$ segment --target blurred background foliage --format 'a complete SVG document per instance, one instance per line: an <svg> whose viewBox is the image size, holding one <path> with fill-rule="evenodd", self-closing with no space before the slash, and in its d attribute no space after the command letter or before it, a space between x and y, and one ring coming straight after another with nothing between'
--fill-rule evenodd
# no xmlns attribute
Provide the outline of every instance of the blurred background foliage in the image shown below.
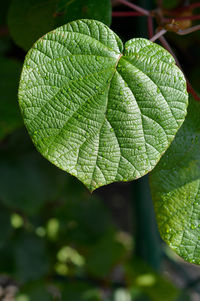
<svg viewBox="0 0 200 301"><path fill-rule="evenodd" d="M1 1L0 20L0 87L1 91L0 108L0 301L47 301L51 300L78 301L176 301L200 300L199 268L185 263L180 259L161 242L157 231L147 177L132 183L114 184L101 188L91 195L76 179L50 164L36 151L24 127L17 102L17 91L21 68L26 52L40 36L58 26L79 18L91 18L99 20L110 26L124 40L138 36L147 37L147 17L114 18L111 23L112 5L114 11L127 9L116 1L102 0L16 0L10 1ZM200 33L197 32L185 37L178 37L174 34L166 34L183 66L184 70L194 86L199 90L200 50ZM148 9L156 7L156 1L138 0L137 4ZM168 9L177 7L182 2L177 0L165 0L164 5Z"/></svg>

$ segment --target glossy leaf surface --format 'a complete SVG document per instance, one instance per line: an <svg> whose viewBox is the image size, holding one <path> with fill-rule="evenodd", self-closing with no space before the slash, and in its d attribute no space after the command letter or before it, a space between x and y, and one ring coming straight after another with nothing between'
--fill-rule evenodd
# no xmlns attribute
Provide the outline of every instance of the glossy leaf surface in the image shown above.
<svg viewBox="0 0 200 301"><path fill-rule="evenodd" d="M182 257L186 260L200 265L200 178L200 127L199 123L200 109L200 104L192 99L190 99L188 114L184 123L174 140L172 144L151 175L151 188L159 227L162 238Z"/></svg>
<svg viewBox="0 0 200 301"><path fill-rule="evenodd" d="M101 186L118 181L129 181L140 177L152 170L168 147L185 118L188 98L184 76L175 64L174 60L170 54L161 47L145 39L132 39L125 44L125 50L120 39L106 26L98 21L88 20L80 20L68 24L49 33L41 38L28 53L24 65L19 88L19 101L27 128L38 150L55 165L77 177L92 191Z"/></svg>

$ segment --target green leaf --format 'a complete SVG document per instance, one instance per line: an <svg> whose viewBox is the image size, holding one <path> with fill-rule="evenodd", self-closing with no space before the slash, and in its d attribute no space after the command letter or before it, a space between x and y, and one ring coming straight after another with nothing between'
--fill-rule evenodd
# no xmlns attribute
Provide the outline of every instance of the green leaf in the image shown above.
<svg viewBox="0 0 200 301"><path fill-rule="evenodd" d="M16 268L16 272L15 272L17 280L23 283L39 279L43 277L47 274L49 268L49 264L47 256L47 251L45 247L45 242L37 237L26 232L22 232L20 236L17 240L13 247L15 252L14 252Z"/></svg>
<svg viewBox="0 0 200 301"><path fill-rule="evenodd" d="M44 283L41 281L37 282L30 282L22 287L20 287L19 293L16 299L16 301L51 301L54 299L50 291L51 284L47 285L48 284Z"/></svg>
<svg viewBox="0 0 200 301"><path fill-rule="evenodd" d="M93 285L92 287L88 282L81 281L83 282L77 281L70 281L69 283L65 283L61 289L62 299L62 301L66 300L85 301L98 301L102 300L101 293L101 291Z"/></svg>
<svg viewBox="0 0 200 301"><path fill-rule="evenodd" d="M17 103L17 89L20 76L21 64L18 62L13 60L0 57L0 66L1 64L0 73L0 79L1 77L0 86L1 95L0 106L0 139L4 138L8 134L9 134L21 126L23 123Z"/></svg>
<svg viewBox="0 0 200 301"><path fill-rule="evenodd" d="M126 278L129 285L129 289L131 292L137 289L142 292L147 296L149 301L175 301L180 294L179 289L176 288L173 283L168 280L167 278L162 275L158 274L149 266L148 266L146 262L136 257L126 266Z"/></svg>
<svg viewBox="0 0 200 301"><path fill-rule="evenodd" d="M41 208L47 201L51 202L57 200L66 193L65 187L66 187L68 180L68 176L63 172L52 165L50 165L48 161L44 160L33 148L30 144L27 135L26 135L20 131L12 135L9 141L2 146L0 152L0 198L2 203L13 210L19 210L29 215L34 215L38 213Z"/></svg>
<svg viewBox="0 0 200 301"><path fill-rule="evenodd" d="M8 15L8 21L9 31L11 36L17 45L21 47L27 51L37 39L42 35L54 28L54 20L53 15L55 11L56 5L57 0L13 0L11 3Z"/></svg>
<svg viewBox="0 0 200 301"><path fill-rule="evenodd" d="M179 0L163 0L163 6L165 9L169 9L170 11L170 9L174 9L179 6L181 1Z"/></svg>
<svg viewBox="0 0 200 301"><path fill-rule="evenodd" d="M5 26L7 22L6 23L7 19L6 21L7 14L10 4L11 0L6 0L8 1L2 1L1 5L0 16L0 26ZM1 37L2 39L2 36Z"/></svg>
<svg viewBox="0 0 200 301"><path fill-rule="evenodd" d="M150 181L152 194L154 202L158 225L162 238L182 257L186 260L193 263L200 264L200 176L200 128L199 124L200 108L200 104L191 98L186 119L169 149L163 157L160 162L151 175Z"/></svg>
<svg viewBox="0 0 200 301"><path fill-rule="evenodd" d="M115 236L116 234L115 232L111 230L100 240L95 244L93 246L89 251L89 253L86 259L86 267L89 273L90 274L96 277L102 278L106 278L111 273L113 268L118 264L119 264L123 261L127 254L125 247L119 242L117 240Z"/></svg>
<svg viewBox="0 0 200 301"><path fill-rule="evenodd" d="M5 208L1 206L0 207L0 226L1 230L0 241L0 250L2 250L5 246L8 240L13 232L13 229L10 222L10 217L11 215L9 211Z"/></svg>
<svg viewBox="0 0 200 301"><path fill-rule="evenodd" d="M60 241L65 241L69 244L72 243L81 247L84 245L89 246L93 245L105 235L113 227L113 223L111 222L111 218L106 209L107 209L103 203L101 199L93 196L80 194L76 197L67 193L68 198L61 206L53 209L52 213L55 218L59 220L60 225L59 238ZM74 191L77 190L77 186L73 185Z"/></svg>
<svg viewBox="0 0 200 301"><path fill-rule="evenodd" d="M97 21L89 20L80 20L70 23L51 32L41 38L27 54L22 73L19 90L19 101L24 118L24 122L38 150L55 165L77 177L92 191L101 186L118 181L129 181L140 177L149 172L157 163L162 155L168 147L185 118L188 98L184 76L175 64L174 60L170 54L160 46L145 39L132 39L126 43L124 52L122 42L107 26Z"/></svg>
<svg viewBox="0 0 200 301"><path fill-rule="evenodd" d="M111 9L112 9L110 0L67 0L69 1L63 0L59 0L56 11L56 23L58 26L74 20L87 18L88 19L94 19L102 22L106 24L106 25L110 25L111 21Z"/></svg>
<svg viewBox="0 0 200 301"><path fill-rule="evenodd" d="M37 39L47 32L70 21L85 18L92 18L103 22L109 26L111 22L111 5L110 0L40 0L13 0L10 6L8 17L8 21L9 31L16 44L26 50L30 48Z"/></svg>

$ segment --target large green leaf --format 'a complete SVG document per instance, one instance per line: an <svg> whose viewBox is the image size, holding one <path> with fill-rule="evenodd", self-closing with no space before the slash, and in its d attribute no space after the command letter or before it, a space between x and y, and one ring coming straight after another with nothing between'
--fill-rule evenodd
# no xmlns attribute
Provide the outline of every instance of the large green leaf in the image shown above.
<svg viewBox="0 0 200 301"><path fill-rule="evenodd" d="M18 45L27 51L39 37L51 30L70 21L71 21L83 18L92 18L103 22L108 25L110 25L111 19L111 5L110 0L40 0L13 0L10 6L8 17L8 23L11 36L16 43Z"/></svg>
<svg viewBox="0 0 200 301"><path fill-rule="evenodd" d="M4 138L8 134L15 130L23 124L23 121L20 114L20 111L17 104L17 89L20 76L21 64L17 61L1 57L0 58L0 66L1 64L0 73L0 79L1 77L0 86L1 95L0 104L0 139Z"/></svg>
<svg viewBox="0 0 200 301"><path fill-rule="evenodd" d="M162 238L182 257L189 262L200 264L200 150L200 123L199 119L200 113L200 104L191 99L186 119L169 149L163 157L158 165L154 170L151 176L151 187L157 218L158 224Z"/></svg>
<svg viewBox="0 0 200 301"><path fill-rule="evenodd" d="M125 44L125 51L121 41L107 26L97 21L89 20L79 20L68 24L49 33L41 38L28 53L24 65L19 88L19 101L26 125L36 147L46 158L59 167L80 179L91 191L103 185L118 181L128 181L141 177L154 167L173 139L177 131L185 118L188 98L184 76L175 64L174 60L170 54L160 46L145 39L132 39Z"/></svg>

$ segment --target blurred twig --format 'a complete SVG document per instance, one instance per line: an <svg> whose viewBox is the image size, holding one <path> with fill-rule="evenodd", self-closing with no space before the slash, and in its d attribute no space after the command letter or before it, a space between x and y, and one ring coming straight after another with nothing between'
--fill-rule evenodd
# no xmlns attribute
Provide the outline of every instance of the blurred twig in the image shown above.
<svg viewBox="0 0 200 301"><path fill-rule="evenodd" d="M4 26L3 26L1 27L0 28L0 36L7 36L9 34L8 27Z"/></svg>
<svg viewBox="0 0 200 301"><path fill-rule="evenodd" d="M150 40L150 41L154 42L155 41L165 34L167 31L166 29L162 29L156 33Z"/></svg>
<svg viewBox="0 0 200 301"><path fill-rule="evenodd" d="M153 26L153 20L152 16L148 16L147 23L148 21L148 34L150 40L153 36L154 31Z"/></svg>
<svg viewBox="0 0 200 301"><path fill-rule="evenodd" d="M169 51L174 58L178 67L182 70L183 74L184 72L180 64L178 59L174 53L174 52L169 44L166 39L162 36L160 36L159 39L162 45L165 49ZM187 83L187 87L188 93L189 93L193 96L195 100L200 101L200 98L194 90L192 86L186 76L185 76Z"/></svg>
<svg viewBox="0 0 200 301"><path fill-rule="evenodd" d="M138 12L130 11L115 11L113 12L112 13L112 17L128 17L137 16L141 16L144 15Z"/></svg>
<svg viewBox="0 0 200 301"><path fill-rule="evenodd" d="M126 0L118 0L119 3L124 4L124 5L129 7L136 11L142 13L140 14L148 16L150 15L150 11L147 10L141 7L130 2Z"/></svg>

